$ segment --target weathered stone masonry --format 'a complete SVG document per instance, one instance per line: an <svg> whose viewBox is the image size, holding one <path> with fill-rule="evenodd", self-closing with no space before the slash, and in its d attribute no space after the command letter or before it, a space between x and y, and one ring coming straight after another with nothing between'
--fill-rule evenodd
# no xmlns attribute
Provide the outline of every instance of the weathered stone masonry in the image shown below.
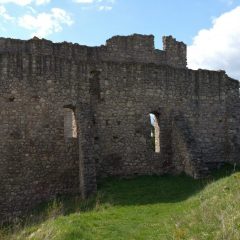
<svg viewBox="0 0 240 240"><path fill-rule="evenodd" d="M170 37L163 37L163 51L154 49L154 36L134 35L126 37L114 37L106 42L106 46L90 47L67 43L54 43L36 38L26 41L0 38L0 194L0 222L13 216L17 216L30 209L42 201L64 194L80 194L85 197L96 191L96 179L113 175L118 176L173 173L185 172L196 178L204 176L213 168L224 162L239 163L239 125L240 121L239 100L239 83L226 75L224 71L191 70L186 67L186 45ZM150 113L154 113L157 117L160 130L160 153L154 152L152 148ZM71 121L75 121L77 126L71 125Z"/></svg>

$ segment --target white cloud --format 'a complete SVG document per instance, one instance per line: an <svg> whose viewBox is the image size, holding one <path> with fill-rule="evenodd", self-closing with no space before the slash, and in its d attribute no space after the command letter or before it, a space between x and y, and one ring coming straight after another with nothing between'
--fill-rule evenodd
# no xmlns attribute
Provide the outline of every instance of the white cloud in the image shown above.
<svg viewBox="0 0 240 240"><path fill-rule="evenodd" d="M0 5L0 18L1 16L4 20L9 21L13 21L14 19L14 17L10 16L7 11L5 7Z"/></svg>
<svg viewBox="0 0 240 240"><path fill-rule="evenodd" d="M60 32L63 30L63 25L65 25L69 26L73 24L73 21L71 17L65 10L58 8L52 8L50 12L48 13L42 12L44 13L40 13L35 16L28 14L25 15L19 18L18 22L19 26L32 31L32 36L43 37L45 37L53 33Z"/></svg>
<svg viewBox="0 0 240 240"><path fill-rule="evenodd" d="M192 45L188 47L188 61L189 67L194 69L201 68L212 69L217 70L221 69L225 70L230 76L235 78L240 79L240 13L240 6L232 10L223 14L219 17L213 20L212 27L209 29L203 29L194 37Z"/></svg>
<svg viewBox="0 0 240 240"><path fill-rule="evenodd" d="M113 6L113 4L114 4L116 0L72 0L75 2L81 4L85 4L85 5L87 4L91 6L89 7L90 6L86 7L81 8L85 10L90 9L96 9L100 11L108 11L112 10Z"/></svg>
<svg viewBox="0 0 240 240"><path fill-rule="evenodd" d="M27 8L29 11L30 12L33 14L36 14L37 12L33 7L29 6L27 6Z"/></svg>
<svg viewBox="0 0 240 240"><path fill-rule="evenodd" d="M112 6L99 6L98 10L101 11L108 11L112 10Z"/></svg>
<svg viewBox="0 0 240 240"><path fill-rule="evenodd" d="M29 4L35 3L36 5L40 5L49 3L52 0L0 0L0 4L6 4L11 3L22 6L31 5Z"/></svg>
<svg viewBox="0 0 240 240"><path fill-rule="evenodd" d="M77 3L81 3L85 4L88 3L86 4L92 3L95 1L93 0L73 0Z"/></svg>
<svg viewBox="0 0 240 240"><path fill-rule="evenodd" d="M35 0L36 5L41 5L50 3L51 0Z"/></svg>
<svg viewBox="0 0 240 240"><path fill-rule="evenodd" d="M0 0L0 4L14 3L15 4L23 6L30 4L32 1L33 0Z"/></svg>

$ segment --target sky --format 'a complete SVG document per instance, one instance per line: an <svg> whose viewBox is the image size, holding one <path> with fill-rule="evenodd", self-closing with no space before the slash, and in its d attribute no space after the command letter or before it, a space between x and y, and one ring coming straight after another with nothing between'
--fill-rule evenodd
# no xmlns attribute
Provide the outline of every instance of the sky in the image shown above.
<svg viewBox="0 0 240 240"><path fill-rule="evenodd" d="M177 40L185 42L188 46L188 64L189 68L198 69L198 68L218 70L223 69L233 78L240 79L240 0L124 0L0 0L0 37L6 37L22 39L29 39L35 36L48 39L55 42L67 41L92 46L98 46L104 44L106 40L115 35L130 35L134 33L147 34L153 34L155 37L155 44L156 48L162 49L162 36L167 35L173 35Z"/></svg>

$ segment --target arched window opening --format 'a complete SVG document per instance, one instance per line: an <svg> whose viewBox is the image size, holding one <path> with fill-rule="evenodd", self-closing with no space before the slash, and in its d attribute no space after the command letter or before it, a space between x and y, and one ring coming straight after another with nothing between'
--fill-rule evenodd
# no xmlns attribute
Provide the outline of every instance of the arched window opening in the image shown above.
<svg viewBox="0 0 240 240"><path fill-rule="evenodd" d="M158 114L152 113L150 113L151 130L151 139L152 147L156 153L160 153L160 131L159 122L159 118Z"/></svg>
<svg viewBox="0 0 240 240"><path fill-rule="evenodd" d="M64 134L65 138L77 138L77 127L75 114L72 108L70 108L64 107Z"/></svg>

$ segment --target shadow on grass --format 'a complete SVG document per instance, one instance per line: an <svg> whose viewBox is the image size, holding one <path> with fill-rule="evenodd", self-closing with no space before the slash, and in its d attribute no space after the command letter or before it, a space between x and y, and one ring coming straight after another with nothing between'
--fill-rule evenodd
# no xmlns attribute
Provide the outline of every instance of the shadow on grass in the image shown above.
<svg viewBox="0 0 240 240"><path fill-rule="evenodd" d="M109 201L113 205L140 205L160 203L174 203L183 201L199 192L208 184L219 179L224 177L229 176L234 172L233 165L227 165L212 173L211 177L205 179L195 180L192 178L183 174L178 176L165 175L163 176L146 176L138 177L131 179L105 179L99 186L99 188L104 194L103 202ZM234 170L239 172L240 168Z"/></svg>
<svg viewBox="0 0 240 240"><path fill-rule="evenodd" d="M185 175L175 176L166 175L164 176L142 176L129 179L109 178L104 180L99 184L98 189L99 189L97 194L84 201L78 196L69 197L61 197L57 198L53 201L39 205L33 212L26 217L14 224L6 226L9 228L16 227L20 229L24 225L31 225L40 223L50 218L54 218L61 215L67 215L78 212L84 212L101 209L105 207L114 206L141 205L160 203L175 203L183 201L194 195L203 189L208 184L221 178L231 175L233 172L233 166L228 165L213 173L213 174L209 179L196 180ZM240 167L234 170L236 171L240 171Z"/></svg>
<svg viewBox="0 0 240 240"><path fill-rule="evenodd" d="M50 202L41 204L33 213L32 216L41 214L46 215L56 215L60 210L64 216L76 212L84 212L96 209L100 206L105 205L117 206L136 205L142 205L160 203L174 203L183 201L199 192L209 183L230 175L233 173L233 166L227 165L219 170L215 171L212 176L206 179L195 180L192 178L183 174L178 176L165 175L163 176L140 176L129 179L109 178L103 180L98 186L98 193L86 200L81 200L80 196L68 197L60 197ZM239 168L234 171L239 171Z"/></svg>

